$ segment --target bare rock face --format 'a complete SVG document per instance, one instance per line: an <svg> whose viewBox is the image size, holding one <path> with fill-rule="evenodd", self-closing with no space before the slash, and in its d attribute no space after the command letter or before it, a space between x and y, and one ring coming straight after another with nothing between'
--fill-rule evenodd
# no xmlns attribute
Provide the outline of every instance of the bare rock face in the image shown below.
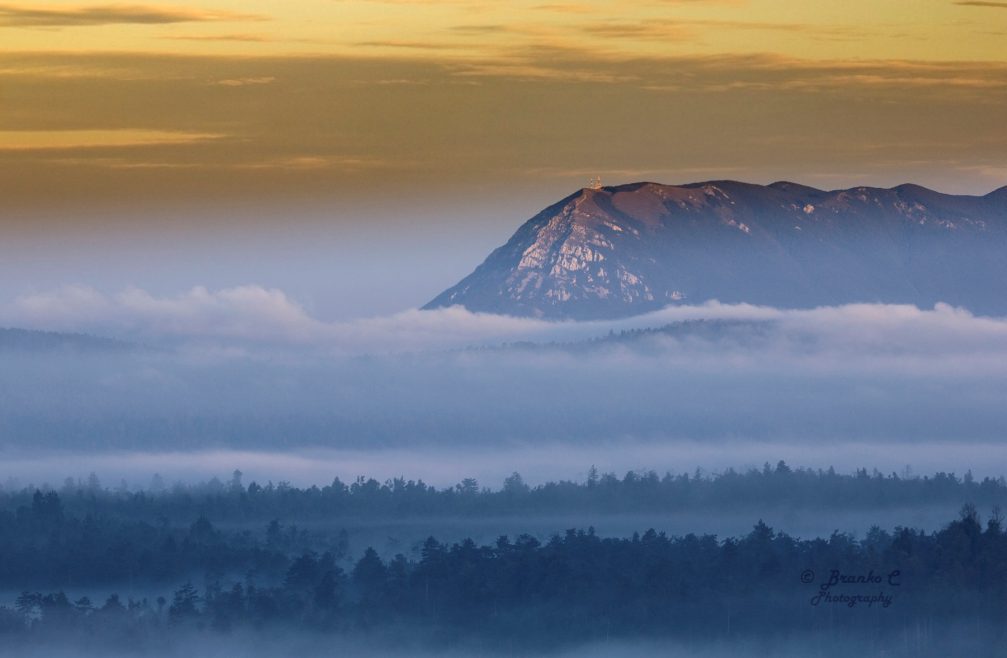
<svg viewBox="0 0 1007 658"><path fill-rule="evenodd" d="M783 181L765 187L727 180L679 186L646 183L582 190L548 208L524 224L505 245L495 250L472 274L431 301L425 308L461 305L471 310L522 316L583 320L628 316L679 303L701 303L708 300L799 307L858 302L909 303L927 307L941 301L986 314L1007 314L1007 187L982 197L944 195L912 184L886 189L864 187L828 192Z"/></svg>

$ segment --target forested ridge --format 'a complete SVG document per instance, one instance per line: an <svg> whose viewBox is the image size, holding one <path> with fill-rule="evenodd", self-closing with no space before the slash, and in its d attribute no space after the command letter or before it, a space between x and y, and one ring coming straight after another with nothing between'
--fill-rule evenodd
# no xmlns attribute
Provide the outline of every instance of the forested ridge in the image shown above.
<svg viewBox="0 0 1007 658"><path fill-rule="evenodd" d="M757 510L773 504L816 509L877 509L943 503L958 506L967 501L986 507L1007 506L1007 482L1004 477L976 479L969 471L963 475L945 472L920 476L860 469L849 475L833 470L793 468L782 462L742 472L730 469L717 473L628 472L621 476L591 468L583 481L559 481L530 486L515 472L497 488L488 488L469 477L450 487L439 488L418 480L395 478L382 481L362 476L347 484L337 477L327 486L296 487L285 481L245 484L239 470L226 482L215 478L200 484L168 483L155 474L148 486L138 490L121 483L109 488L93 476L85 480L68 479L60 486L25 486L10 482L0 488L0 523L31 507L35 491L58 493L62 511L73 517L98 516L149 521L155 519L189 523L200 515L218 521L327 518L338 516L484 516L488 514L551 514L588 509L601 512L666 511L725 508Z"/></svg>
<svg viewBox="0 0 1007 658"><path fill-rule="evenodd" d="M721 540L711 535L670 537L652 530L626 538L601 538L591 530L570 530L543 543L529 536L501 537L494 544L479 546L469 540L449 545L428 538L417 560L400 555L385 561L371 548L345 571L332 553L305 552L285 562L281 577L273 583L250 576L234 579L204 577L201 587L187 581L168 596L125 600L114 594L100 600L32 590L22 592L13 606L0 608L0 628L11 640L67 634L88 638L151 639L186 628L225 632L238 628L286 627L331 633L407 629L434 643L475 638L548 645L610 637L670 636L688 639L849 628L862 634L912 628L917 635L938 634L943 624L957 620L1001 621L1007 614L1007 537L998 513L983 524L974 507L966 504L960 517L936 533L903 528L887 531L875 528L860 540L838 532L830 537L802 540L774 531L760 521L746 536ZM190 539L197 552L214 553L223 561L248 557L224 550L225 542L207 535ZM821 589L836 573L841 580Z"/></svg>
<svg viewBox="0 0 1007 658"><path fill-rule="evenodd" d="M6 487L0 493L0 587L9 597L0 608L0 629L8 647L29 646L58 637L74 643L157 644L185 633L270 632L283 629L346 637L372 633L436 645L476 642L520 649L616 638L729 639L792 632L855 632L866 637L899 631L926 643L951 622L986 623L999 634L1007 614L1007 539L998 505L1005 495L1004 481L941 474L922 477L791 469L783 463L745 473L666 475L629 473L621 478L592 471L585 481L528 486L515 474L498 490L483 489L471 479L444 490L403 479L382 483L369 479L302 489L287 484L245 485L237 471L229 482L166 486L162 482L142 491L104 488L97 479L67 482L60 490ZM508 514L583 507L613 510L702 508L713 514L743 500L801 502L823 490L834 497L832 505L868 506L877 501L896 507L900 500L967 501L958 517L932 532L906 527L872 528L861 537L837 531L826 537L802 538L775 531L753 514L752 530L735 538L696 533L674 536L644 528L628 537L601 536L591 528L574 528L547 538L515 533L492 542L444 542L432 537L392 556L374 549L350 552L343 533L317 535L293 519L396 516ZM822 590L834 573L842 580Z"/></svg>

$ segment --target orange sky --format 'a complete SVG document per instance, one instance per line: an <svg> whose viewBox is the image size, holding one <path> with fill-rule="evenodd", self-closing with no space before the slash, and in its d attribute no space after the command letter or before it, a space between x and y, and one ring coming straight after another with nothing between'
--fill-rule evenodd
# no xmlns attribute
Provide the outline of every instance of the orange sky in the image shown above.
<svg viewBox="0 0 1007 658"><path fill-rule="evenodd" d="M608 183L645 179L673 182L730 177L762 182L785 178L825 187L915 181L949 191L983 193L1007 182L1007 2L932 0L776 0L647 0L640 2L521 0L194 0L85 3L43 0L0 3L0 187L7 222L29 210L189 204L225 200L285 202L374 196L393 188L403 195L471 195L520 191L558 198L597 173Z"/></svg>

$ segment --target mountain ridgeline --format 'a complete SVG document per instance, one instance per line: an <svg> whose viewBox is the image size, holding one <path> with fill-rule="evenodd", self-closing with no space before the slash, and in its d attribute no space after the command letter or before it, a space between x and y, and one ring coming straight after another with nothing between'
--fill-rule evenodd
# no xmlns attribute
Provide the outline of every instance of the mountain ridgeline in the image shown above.
<svg viewBox="0 0 1007 658"><path fill-rule="evenodd" d="M655 310L671 304L691 304L714 300L795 308L862 302L907 303L929 308L939 301L967 308L979 314L1007 314L1007 186L982 197L946 195L913 184L887 189L863 187L828 192L784 181L763 186L726 180L678 186L644 183L581 190L531 218L471 274L424 306L428 309L459 305L473 311L556 319L585 320L624 317Z"/></svg>

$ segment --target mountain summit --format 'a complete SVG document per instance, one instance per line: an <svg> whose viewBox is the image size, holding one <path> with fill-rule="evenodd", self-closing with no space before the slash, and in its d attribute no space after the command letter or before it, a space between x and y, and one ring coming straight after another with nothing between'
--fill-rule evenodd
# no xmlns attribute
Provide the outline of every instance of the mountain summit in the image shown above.
<svg viewBox="0 0 1007 658"><path fill-rule="evenodd" d="M677 303L701 303L711 299L798 308L857 302L913 303L927 308L938 302L962 305L978 313L1007 314L1007 187L982 197L945 195L916 185L825 191L785 181L763 186L731 181L716 181L677 186L645 182L580 191L547 208L521 226L507 243L496 250L470 275L432 300L424 309L461 305L474 311L559 319L596 319L629 316Z"/></svg>

